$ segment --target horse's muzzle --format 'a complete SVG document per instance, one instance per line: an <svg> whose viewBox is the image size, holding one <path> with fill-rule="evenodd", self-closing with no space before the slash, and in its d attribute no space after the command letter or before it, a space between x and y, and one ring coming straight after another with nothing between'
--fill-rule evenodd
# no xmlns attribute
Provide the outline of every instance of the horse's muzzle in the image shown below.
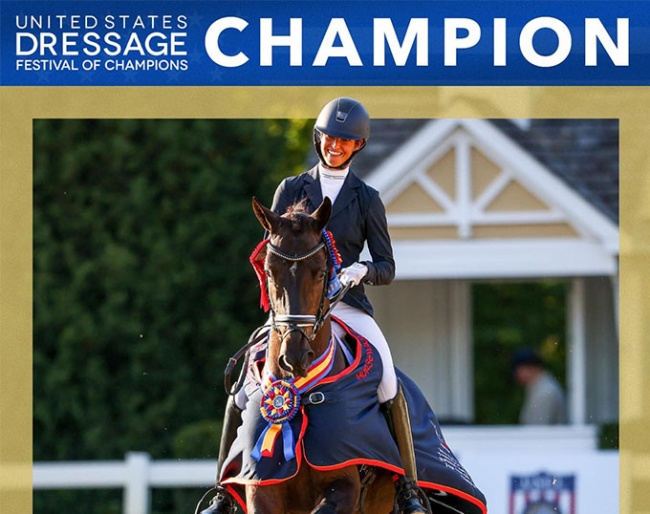
<svg viewBox="0 0 650 514"><path fill-rule="evenodd" d="M280 356L278 362L280 368L295 377L306 377L308 373L309 367L313 361L315 355L313 351L310 347L307 349L302 349L299 351L290 352L285 350Z"/></svg>

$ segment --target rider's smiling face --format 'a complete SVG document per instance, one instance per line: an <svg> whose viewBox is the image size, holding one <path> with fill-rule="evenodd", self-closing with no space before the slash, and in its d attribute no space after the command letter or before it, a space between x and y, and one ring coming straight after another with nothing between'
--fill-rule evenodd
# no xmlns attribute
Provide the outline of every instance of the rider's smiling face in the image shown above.
<svg viewBox="0 0 650 514"><path fill-rule="evenodd" d="M326 134L322 134L320 141L320 149L326 166L332 168L337 168L344 164L351 156L354 151L361 147L362 143L362 140L356 140L332 137Z"/></svg>

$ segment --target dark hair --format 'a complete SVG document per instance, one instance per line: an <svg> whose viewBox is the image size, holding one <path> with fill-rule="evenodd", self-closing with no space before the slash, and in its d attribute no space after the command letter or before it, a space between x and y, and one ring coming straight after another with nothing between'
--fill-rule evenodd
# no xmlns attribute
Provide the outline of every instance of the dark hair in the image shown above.
<svg viewBox="0 0 650 514"><path fill-rule="evenodd" d="M512 365L513 371L520 365L530 365L538 367L544 367L544 362L540 355L534 350L530 348L521 348L514 354Z"/></svg>

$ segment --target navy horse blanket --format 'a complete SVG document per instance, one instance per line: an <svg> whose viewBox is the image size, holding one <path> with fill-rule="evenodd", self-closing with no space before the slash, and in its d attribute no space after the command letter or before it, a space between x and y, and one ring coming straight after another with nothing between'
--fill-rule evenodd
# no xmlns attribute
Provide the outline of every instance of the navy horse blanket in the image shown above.
<svg viewBox="0 0 650 514"><path fill-rule="evenodd" d="M399 452L377 398L377 388L382 375L381 357L367 339L343 325L347 333L344 343L350 362L343 372L295 386L281 381L273 382L264 375L266 340L252 349L244 385L249 400L242 412L242 424L220 473L220 479L244 508L244 488L245 484L270 485L291 479L305 463L318 470L330 470L352 465L365 465L403 474ZM402 382L410 413L418 471L418 483L436 503L448 505L450 513L487 514L485 498L445 442L438 420L417 385L399 370L395 371ZM323 362L315 364L315 368L326 366Z"/></svg>

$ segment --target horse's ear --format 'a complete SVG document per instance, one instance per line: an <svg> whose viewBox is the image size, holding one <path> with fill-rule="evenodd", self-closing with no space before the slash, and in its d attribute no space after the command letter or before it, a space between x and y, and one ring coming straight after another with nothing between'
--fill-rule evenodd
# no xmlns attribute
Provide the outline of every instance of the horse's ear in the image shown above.
<svg viewBox="0 0 650 514"><path fill-rule="evenodd" d="M252 197L252 203L253 211L263 227L270 233L275 233L280 223L280 216L275 213L269 209L265 207L258 201L256 197Z"/></svg>
<svg viewBox="0 0 650 514"><path fill-rule="evenodd" d="M316 210L312 213L311 217L317 221L318 225L318 231L322 230L326 225L330 218L332 209L332 205L331 201L329 197L325 197L323 201Z"/></svg>

